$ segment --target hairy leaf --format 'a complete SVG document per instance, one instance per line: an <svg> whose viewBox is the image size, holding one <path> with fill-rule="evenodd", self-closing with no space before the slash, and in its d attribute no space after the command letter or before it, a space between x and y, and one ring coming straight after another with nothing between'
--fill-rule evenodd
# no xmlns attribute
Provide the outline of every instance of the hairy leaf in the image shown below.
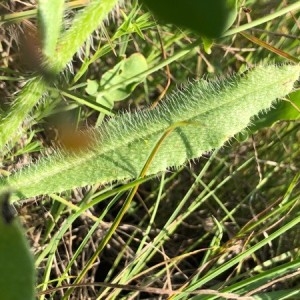
<svg viewBox="0 0 300 300"><path fill-rule="evenodd" d="M224 143L251 123L251 118L262 111L267 111L276 99L283 97L293 89L293 85L299 75L300 65L286 65L278 66L271 65L267 66L259 66L241 75L237 75L226 79L210 82L203 80L187 84L184 89L175 91L154 109L122 114L105 123L99 130L86 132L93 137L88 149L78 153L58 152L54 156L42 159L38 162L0 181L0 190L9 186L18 191L16 198L23 198L67 190L76 187L88 185L98 182L104 184L118 180L130 179L138 177L153 149L167 130L176 127L162 143L147 171L146 175L156 174L169 168L181 166L189 160L200 157L204 152L221 147Z"/></svg>

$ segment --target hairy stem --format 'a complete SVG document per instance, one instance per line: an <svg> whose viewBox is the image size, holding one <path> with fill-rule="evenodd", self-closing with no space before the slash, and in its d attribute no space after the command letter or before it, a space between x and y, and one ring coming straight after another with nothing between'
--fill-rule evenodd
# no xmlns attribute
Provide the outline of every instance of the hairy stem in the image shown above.
<svg viewBox="0 0 300 300"><path fill-rule="evenodd" d="M73 55L77 52L85 41L100 24L118 1L119 0L92 0L88 6L80 13L75 18L70 28L62 34L57 45L56 53L48 63L51 64L51 69L55 74L62 71L72 59ZM13 136L14 137L22 124L32 109L38 102L42 96L47 90L47 83L39 77L36 77L26 84L23 89L16 98L6 114L0 117L0 152Z"/></svg>

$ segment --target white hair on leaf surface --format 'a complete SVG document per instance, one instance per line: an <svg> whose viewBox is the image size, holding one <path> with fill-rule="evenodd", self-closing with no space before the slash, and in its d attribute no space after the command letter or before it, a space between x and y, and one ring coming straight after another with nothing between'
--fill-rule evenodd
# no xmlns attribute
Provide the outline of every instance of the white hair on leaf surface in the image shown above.
<svg viewBox="0 0 300 300"><path fill-rule="evenodd" d="M258 66L242 76L236 75L216 82L198 81L187 84L186 88L179 93L175 91L169 95L167 99L153 109L140 111L123 113L103 123L102 127L96 130L92 130L89 136L92 140L89 147L70 152L62 150L50 157L41 159L37 164L33 164L7 178L0 180L0 191L9 186L14 189L18 189L19 195L13 199L24 198L45 194L59 192L96 183L104 184L137 178L151 156L151 162L145 172L145 176L158 174L167 169L177 168L198 158L212 149L219 149L236 134L244 130L251 122L253 116L269 109L273 102L292 91L294 83L298 78L300 69L298 65L285 65L279 66L269 65L267 66Z"/></svg>

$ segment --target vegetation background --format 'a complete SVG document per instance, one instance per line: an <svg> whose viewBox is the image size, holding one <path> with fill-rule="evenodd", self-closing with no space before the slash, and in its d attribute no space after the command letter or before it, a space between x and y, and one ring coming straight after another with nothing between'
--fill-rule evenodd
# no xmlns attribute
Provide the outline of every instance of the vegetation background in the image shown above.
<svg viewBox="0 0 300 300"><path fill-rule="evenodd" d="M38 299L167 299L296 299L300 297L299 273L300 256L299 226L300 128L299 119L280 122L232 140L218 151L213 151L177 170L170 170L162 175L135 182L116 183L108 186L96 185L77 189L57 195L53 194L24 201L16 206L36 257ZM257 38L256 43L237 33L215 40L211 54L205 53L201 44L192 44L198 37L194 34L171 25L158 24L150 13L133 0L117 6L108 18L82 47L64 72L60 86L52 91L49 97L38 104L23 124L20 136L10 144L1 161L1 174L5 175L39 159L42 154L50 155L60 144L75 150L87 142L72 131L100 125L106 116L89 103L89 87L124 58L138 52L145 57L148 65L157 67L157 71L150 74L124 100L113 103L114 111L144 109L163 100L164 96L188 80L211 79L242 71L257 64L288 62L287 58L280 56L283 52L299 58L299 12L291 12L252 28L247 33ZM0 2L1 16L5 17L0 30L1 39L0 48L1 59L0 80L1 114L6 111L15 95L34 74L41 71L38 59L40 49L36 26L36 2L15 0ZM265 17L297 1L248 0L241 3L235 26ZM111 237L107 235L108 229L113 226L131 188L141 183L129 208ZM86 1L70 1L64 17L66 27L77 11L86 5ZM171 64L165 64L166 59L178 57ZM75 143L69 141L67 136L71 136ZM178 55L188 49L184 55Z"/></svg>

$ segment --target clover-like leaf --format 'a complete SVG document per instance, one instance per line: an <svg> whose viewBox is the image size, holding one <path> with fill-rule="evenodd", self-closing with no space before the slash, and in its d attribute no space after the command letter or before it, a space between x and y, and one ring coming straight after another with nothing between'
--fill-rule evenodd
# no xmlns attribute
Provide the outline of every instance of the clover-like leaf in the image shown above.
<svg viewBox="0 0 300 300"><path fill-rule="evenodd" d="M147 62L143 55L139 53L135 53L129 57L124 59L117 64L110 70L105 73L102 77L100 83L100 90L108 89L113 86L121 83L128 79L132 78L141 73L145 72L148 68ZM111 107L112 108L115 101L120 101L126 99L132 92L138 84L144 80L145 76L141 77L137 77L136 81L130 84L123 83L124 85L114 90L99 94L97 97L97 102L107 107Z"/></svg>

